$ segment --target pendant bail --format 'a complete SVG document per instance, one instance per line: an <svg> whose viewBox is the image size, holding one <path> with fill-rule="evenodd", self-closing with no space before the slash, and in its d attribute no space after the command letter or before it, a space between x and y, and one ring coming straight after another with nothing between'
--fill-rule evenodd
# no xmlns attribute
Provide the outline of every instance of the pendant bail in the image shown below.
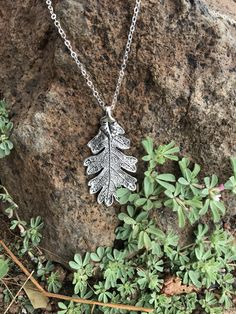
<svg viewBox="0 0 236 314"><path fill-rule="evenodd" d="M105 108L106 112L106 114L111 118L112 117L111 113L112 111L112 107L110 106L106 106L106 110Z"/></svg>
<svg viewBox="0 0 236 314"><path fill-rule="evenodd" d="M110 122L114 122L115 120L112 116L112 106L107 106L105 107L106 115L106 120Z"/></svg>

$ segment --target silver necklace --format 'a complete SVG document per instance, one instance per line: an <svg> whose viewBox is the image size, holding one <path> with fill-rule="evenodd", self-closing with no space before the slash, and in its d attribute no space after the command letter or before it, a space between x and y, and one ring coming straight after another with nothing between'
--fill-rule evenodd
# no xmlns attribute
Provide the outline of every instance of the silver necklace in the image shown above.
<svg viewBox="0 0 236 314"><path fill-rule="evenodd" d="M94 155L85 159L84 164L87 168L87 175L96 175L87 183L90 187L90 194L98 194L97 200L99 204L103 203L107 206L111 206L116 198L116 192L117 188L122 186L127 188L132 191L136 189L136 179L127 172L135 173L137 160L135 157L125 155L121 150L130 149L130 140L124 137L125 130L116 122L112 115L112 111L116 105L122 81L124 77L132 41L141 4L141 0L136 0L134 11L126 45L124 55L111 105L107 106L101 95L96 88L84 66L80 61L77 54L73 49L71 43L67 38L66 34L57 18L51 0L45 0L52 19L70 54L78 67L88 86L91 90L99 105L105 111L105 115L101 120L101 125L98 134L87 144Z"/></svg>

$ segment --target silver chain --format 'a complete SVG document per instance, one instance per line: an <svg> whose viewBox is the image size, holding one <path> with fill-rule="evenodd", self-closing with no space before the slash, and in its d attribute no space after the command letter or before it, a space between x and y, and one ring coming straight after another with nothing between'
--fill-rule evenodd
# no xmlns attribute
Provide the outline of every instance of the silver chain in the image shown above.
<svg viewBox="0 0 236 314"><path fill-rule="evenodd" d="M60 35L64 41L64 43L70 52L71 56L76 63L81 73L85 79L88 86L92 91L93 95L97 100L99 105L105 110L108 106L112 109L116 106L117 100L119 94L122 81L124 76L131 47L133 36L134 30L135 32L136 23L140 9L141 4L141 0L136 0L134 11L127 41L124 54L122 63L118 78L116 87L111 106L106 105L104 100L103 100L101 95L96 88L84 66L79 59L77 53L73 49L71 43L67 38L67 36L65 32L61 26L60 22L57 18L57 16L54 11L53 5L51 0L45 0L52 19Z"/></svg>

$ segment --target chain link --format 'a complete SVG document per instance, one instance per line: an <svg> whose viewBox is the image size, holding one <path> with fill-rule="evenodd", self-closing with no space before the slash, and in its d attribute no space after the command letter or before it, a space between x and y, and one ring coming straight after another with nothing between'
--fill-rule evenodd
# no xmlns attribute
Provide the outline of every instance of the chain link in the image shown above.
<svg viewBox="0 0 236 314"><path fill-rule="evenodd" d="M121 84L124 76L131 47L133 36L134 30L135 32L136 23L140 9L141 4L141 0L136 0L136 4L135 6L131 24L127 42L119 75L116 87L111 106L106 105L104 100L103 100L101 95L98 91L81 61L80 61L76 52L74 51L70 41L68 40L65 32L61 26L60 22L57 18L57 16L54 11L53 5L51 0L45 0L52 19L61 37L64 41L65 46L67 47L70 52L70 54L73 59L78 67L88 86L92 91L93 95L97 100L99 105L105 110L109 106L113 110L116 105L117 101L120 90Z"/></svg>
<svg viewBox="0 0 236 314"><path fill-rule="evenodd" d="M134 13L132 18L132 22L130 28L128 38L126 45L122 63L118 78L116 87L112 102L111 107L113 110L116 105L118 97L120 90L121 84L125 74L125 70L127 66L127 62L128 60L129 54L131 47L133 36L133 34L135 30L137 20L140 9L141 4L141 0L136 0L136 4L134 9Z"/></svg>

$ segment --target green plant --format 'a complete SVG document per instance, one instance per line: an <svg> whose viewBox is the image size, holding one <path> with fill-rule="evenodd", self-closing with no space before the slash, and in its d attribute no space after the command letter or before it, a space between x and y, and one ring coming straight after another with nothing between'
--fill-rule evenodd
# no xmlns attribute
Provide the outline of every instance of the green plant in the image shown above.
<svg viewBox="0 0 236 314"><path fill-rule="evenodd" d="M200 170L200 166L196 164L191 164L189 159L185 157L179 160L175 154L180 150L172 143L155 148L150 138L142 142L147 153L143 159L148 162L148 166L141 189L133 193L126 189L122 188L117 191L117 197L122 204L126 204L126 210L118 215L121 224L116 231L117 248L99 248L93 253L87 253L83 258L77 253L70 265L75 272L73 281L75 293L81 297L89 291L92 298L96 298L102 302L121 303L154 308L156 314L191 314L197 309L204 313L222 313L223 309L229 308L232 303L232 299L235 294L234 283L234 273L236 269L236 248L232 235L217 223L225 212L225 206L220 194L227 188L233 192L231 179L223 186L218 184L218 179L215 175L204 178L202 183L198 177ZM184 226L187 220L192 224L195 224L192 243L185 246L180 243L178 235L172 231L164 232L158 228L153 215L159 207L170 207L177 215L180 227ZM177 178L172 173L161 173L157 166L163 166L167 160L178 163L181 175ZM116 314L129 312L124 310L100 307L94 309L94 313ZM165 291L168 278L180 280L180 286L174 286L170 296ZM201 217L209 213L216 225L210 229L207 225L201 223ZM62 305L66 311L66 305ZM132 314L137 314L133 310Z"/></svg>
<svg viewBox="0 0 236 314"><path fill-rule="evenodd" d="M0 103L0 158L4 158L5 156L9 155L13 147L13 143L10 140L10 135L13 127L13 123L9 120L8 112L6 108L6 104L4 100L1 100Z"/></svg>
<svg viewBox="0 0 236 314"><path fill-rule="evenodd" d="M117 194L118 199L121 204L129 204L137 208L141 208L147 211L164 207L171 208L177 215L180 229L184 227L187 219L192 224L196 223L200 218L210 212L214 222L215 223L219 222L221 218L225 213L225 207L221 198L221 194L225 188L235 193L236 185L236 159L232 158L231 160L233 167L234 174L225 185L218 183L218 178L215 174L210 177L205 177L201 183L198 177L201 169L198 164L192 164L188 158L184 157L180 160L175 154L179 152L179 148L174 146L173 142L167 145L162 145L155 149L152 138L148 138L143 141L143 145L147 154L142 159L148 162L148 168L146 172L142 187L138 192L133 193L125 188L118 189ZM156 168L163 165L168 159L178 163L181 174L179 178L170 173L161 173L161 168Z"/></svg>
<svg viewBox="0 0 236 314"><path fill-rule="evenodd" d="M3 185L0 185L0 200L4 205L5 212L9 218L11 225L10 229L13 230L17 228L19 229L22 239L17 241L13 244L15 250L17 250L19 255L27 253L34 262L38 263L37 270L37 275L43 279L41 280L46 280L50 291L57 292L61 287L61 285L58 274L52 272L53 266L51 262L47 262L44 266L41 262L41 258L32 253L38 250L38 246L42 237L41 230L43 227L43 223L41 217L31 218L30 223L28 223L20 218L18 214L18 206L14 201L11 196ZM13 124L9 119L5 101L1 100L0 103L0 159L10 154L13 147L13 145L10 139L11 132L13 128ZM12 297L12 293L4 279L9 272L9 262L0 256L0 285L4 288L2 289L4 303L9 303ZM22 308L28 312L33 314L34 310L28 299L26 299L21 294L17 299L20 303Z"/></svg>
<svg viewBox="0 0 236 314"><path fill-rule="evenodd" d="M227 182L226 181L225 188L229 190L233 193L236 194L236 158L230 158L233 171L233 176L231 176Z"/></svg>
<svg viewBox="0 0 236 314"><path fill-rule="evenodd" d="M4 258L0 258L0 280L4 278L8 273L9 269L8 261L3 259Z"/></svg>
<svg viewBox="0 0 236 314"><path fill-rule="evenodd" d="M58 292L61 288L62 286L58 272L51 272L48 278L47 279L48 291L51 292L58 293Z"/></svg>
<svg viewBox="0 0 236 314"><path fill-rule="evenodd" d="M28 251L30 247L37 247L41 241L42 235L40 231L42 230L43 226L42 218L39 216L35 217L37 218L31 218L29 227L25 229L22 233L22 237L24 238L23 243L23 251Z"/></svg>
<svg viewBox="0 0 236 314"><path fill-rule="evenodd" d="M43 263L39 262L37 266L37 276L41 278L41 280L46 280L46 279L50 273L54 270L54 266L52 262L51 261L47 261L45 265Z"/></svg>
<svg viewBox="0 0 236 314"><path fill-rule="evenodd" d="M61 314L90 314L91 312L90 307L88 305L80 304L76 304L72 302L71 302L67 304L59 301L58 306L60 310L56 313Z"/></svg>
<svg viewBox="0 0 236 314"><path fill-rule="evenodd" d="M92 276L92 265L89 264L90 258L90 254L88 253L87 252L83 260L79 254L74 255L74 261L71 261L69 264L72 269L76 270L76 272L74 272L74 280L73 278L74 290L75 294L81 293L82 294L87 288L87 284L88 278Z"/></svg>
<svg viewBox="0 0 236 314"><path fill-rule="evenodd" d="M83 273L76 272L76 286L80 273L84 292L91 284L92 275L98 273L97 283L93 284L94 295L102 302L115 302L155 308L157 313L176 314L193 313L194 309L201 307L205 310L208 294L204 299L203 291L211 290L216 301L216 308L229 308L234 294L233 281L233 271L235 271L236 249L233 243L233 237L226 231L218 227L212 232L205 226L199 224L196 229L194 242L186 247L180 247L177 235L173 233L165 234L152 224L151 232L149 236L151 245L138 248L138 235L133 234L130 224L125 223L117 229L117 236L122 235L124 248L120 250L108 248L98 248L97 252L87 255L86 262L82 267L83 259L76 256L80 261L80 269L90 265L89 271L90 275L85 278ZM166 275L180 278L183 285L195 287L191 293L185 294L175 291L176 295L168 296L162 293L166 279ZM103 313L120 313L119 310L100 308ZM134 220L141 214L137 209L132 218ZM132 251L127 243L136 241L136 245L132 246ZM127 232L124 238L124 228Z"/></svg>
<svg viewBox="0 0 236 314"><path fill-rule="evenodd" d="M17 226L19 228L21 235L23 239L23 248L21 249L21 253L23 254L27 252L30 252L33 248L38 246L41 240L42 236L41 232L40 232L43 227L43 223L41 218L42 217L38 216L36 218L32 218L31 217L29 226L25 221L19 219L19 217L16 219L11 220L11 225L10 229L14 230Z"/></svg>
<svg viewBox="0 0 236 314"><path fill-rule="evenodd" d="M4 205L8 205L5 208L5 212L10 220L11 219L12 219L14 215L14 214L17 210L18 209L18 205L14 202L12 198L5 187L2 185L0 185L0 191L1 191L0 195L0 199ZM18 218L20 221L19 217Z"/></svg>
<svg viewBox="0 0 236 314"><path fill-rule="evenodd" d="M9 218L11 226L10 227L11 230L15 230L16 228L20 231L21 239L14 243L14 248L18 253L20 255L27 253L33 262L37 263L37 276L47 283L49 291L56 293L60 290L62 285L59 276L58 272L53 272L54 266L49 260L45 264L41 262L42 256L38 256L38 247L40 243L42 236L41 231L43 227L43 223L41 217L31 218L29 223L21 219L18 214L18 207L4 186L0 185L1 192L0 195L0 200L4 203L5 207L5 212ZM0 259L0 281L4 277L8 270L8 263L1 258ZM33 313L33 308L26 299L19 296L18 299L22 307L26 309L29 313ZM3 289L4 297L4 302L7 304L12 296L9 289ZM2 282L4 288L7 286L5 282Z"/></svg>
<svg viewBox="0 0 236 314"><path fill-rule="evenodd" d="M14 231L17 227L23 240L22 247L19 254L24 254L27 252L31 254L32 249L38 246L41 240L42 236L41 231L43 227L43 223L40 215L35 218L31 218L29 224L25 221L20 218L18 214L18 205L14 201L7 190L4 186L0 185L0 189L2 193L0 193L0 200L4 203L5 207L5 212L9 218L11 225L10 229Z"/></svg>

